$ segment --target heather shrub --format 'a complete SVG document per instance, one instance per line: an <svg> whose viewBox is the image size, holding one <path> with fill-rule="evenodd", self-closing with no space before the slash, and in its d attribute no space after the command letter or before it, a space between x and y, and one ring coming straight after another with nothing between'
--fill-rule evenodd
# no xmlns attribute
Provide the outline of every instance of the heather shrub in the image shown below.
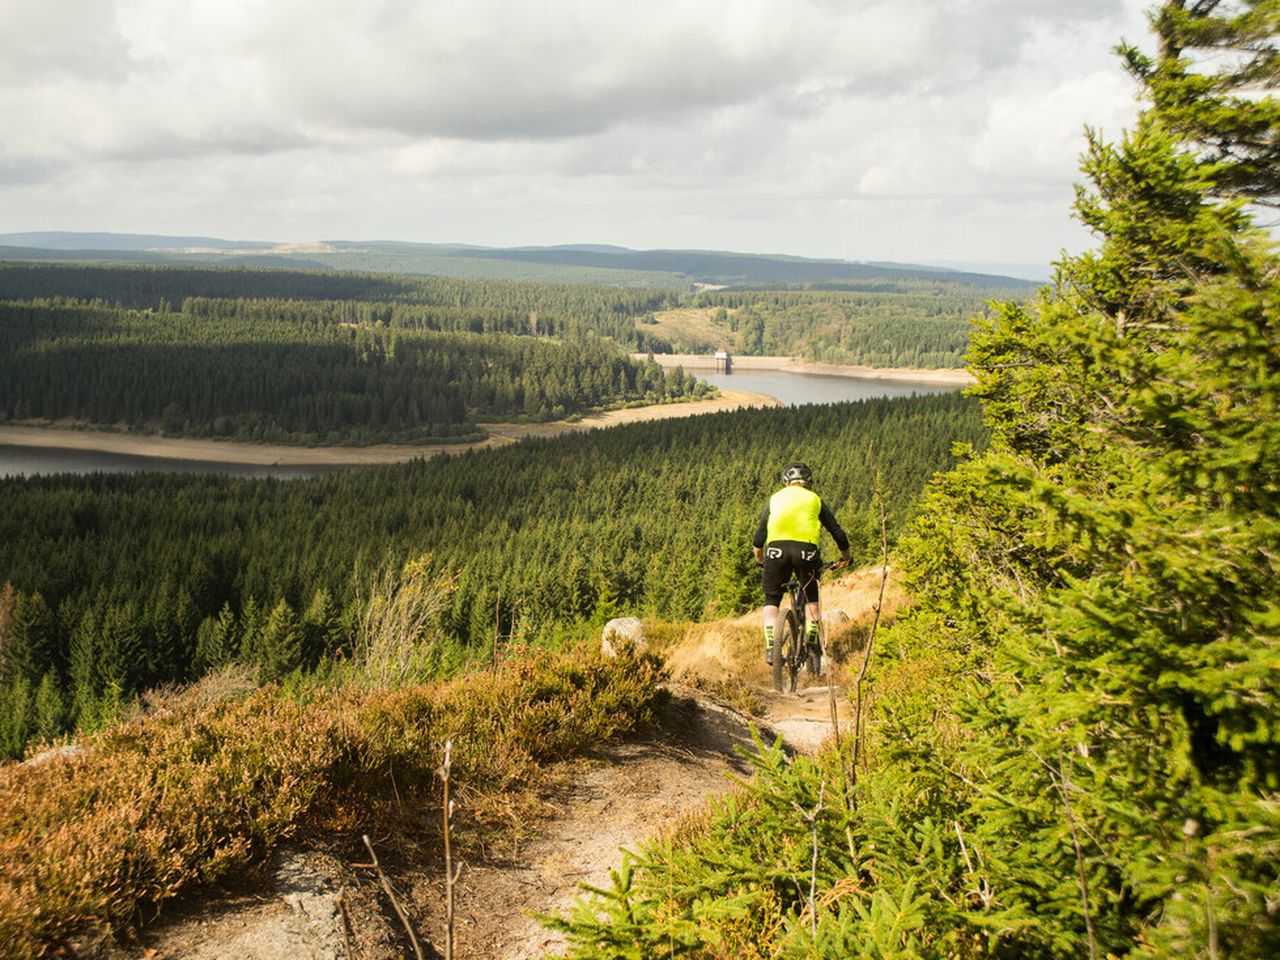
<svg viewBox="0 0 1280 960"><path fill-rule="evenodd" d="M655 659L630 657L606 660L582 651L531 651L495 671L466 673L448 682L376 690L353 684L286 694L276 685L214 702L203 687L188 697L167 696L163 710L104 730L71 750L0 769L0 956L33 956L81 928L130 923L143 905L159 903L191 884L218 880L262 856L284 837L317 822L338 805L382 820L397 808L383 801L394 789L426 794L437 789L432 775L446 740L454 740L454 777L478 795L537 780L539 767L631 729L649 717L661 671Z"/></svg>

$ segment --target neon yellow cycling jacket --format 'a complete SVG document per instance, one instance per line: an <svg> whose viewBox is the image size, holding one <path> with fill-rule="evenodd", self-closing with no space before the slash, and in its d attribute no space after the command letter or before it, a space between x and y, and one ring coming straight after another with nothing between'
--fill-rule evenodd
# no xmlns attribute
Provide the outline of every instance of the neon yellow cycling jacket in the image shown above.
<svg viewBox="0 0 1280 960"><path fill-rule="evenodd" d="M773 494L761 516L752 546L763 547L767 543L778 541L791 541L818 545L821 529L825 527L830 533L841 551L848 549L848 538L831 511L814 492L800 485L789 485Z"/></svg>

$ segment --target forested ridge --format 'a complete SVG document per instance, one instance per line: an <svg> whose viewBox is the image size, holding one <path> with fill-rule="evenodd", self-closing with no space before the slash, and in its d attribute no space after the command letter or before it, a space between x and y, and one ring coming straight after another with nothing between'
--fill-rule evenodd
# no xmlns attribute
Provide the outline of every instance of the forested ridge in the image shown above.
<svg viewBox="0 0 1280 960"><path fill-rule="evenodd" d="M853 539L858 562L880 560L880 490L894 553L915 605L863 649L855 721L833 748L806 758L761 743L753 780L625 856L611 882L558 921L570 960L746 957L1091 960L1121 957L1271 960L1280 953L1280 253L1256 212L1280 205L1278 63L1280 0L1168 0L1152 14L1157 52L1120 48L1145 103L1134 128L1115 143L1089 134L1075 212L1097 237L1097 249L1065 260L1032 302L1003 302L983 317L966 353L977 399L951 395L814 408L760 410L641 425L292 483L152 475L33 478L0 482L0 706L4 752L16 756L30 740L108 723L135 691L237 661L282 686L208 709L190 729L160 716L152 741L127 726L113 744L126 757L153 742L177 759L160 774L89 754L80 767L158 788L146 795L181 841L192 818L172 802L191 778L238 847L179 860L172 842L110 810L123 866L83 848L66 815L9 790L9 862L40 861L44 828L65 896L61 914L10 908L33 944L63 933L126 881L139 888L173 861L189 875L249 856L237 803L266 789L362 772L372 781L393 769L432 779L425 758L448 732L427 724L456 716L492 733L470 751L481 765L508 758L506 736L530 752L565 726L580 744L600 722L583 690L613 689L617 704L643 699L628 661L597 685L573 663L552 672L475 673L485 708L425 690L374 691L370 710L340 711L313 736L298 718L331 704L303 679L341 671L362 605L356 589L381 564L418 570L450 601L429 651L435 672L487 654L498 635L552 644L620 612L674 619L738 610L760 598L746 538L783 462L802 457ZM89 809L98 784L12 765L21 775L71 783L69 810ZM751 291L759 300L723 301L721 324L742 323L774 293ZM803 291L784 291L778 314L816 309ZM539 708L568 689L568 725ZM249 806L277 835L293 820ZM225 736L229 716L258 736ZM307 780L283 759L308 758ZM504 696L523 710L512 730ZM83 857L69 871L60 843Z"/></svg>
<svg viewBox="0 0 1280 960"><path fill-rule="evenodd" d="M179 311L185 314L321 322L369 323L448 332L495 333L575 339L596 333L630 352L703 352L725 347L744 354L772 354L875 366L958 367L967 341L971 317L983 314L993 296L1024 296L1027 288L1005 290L968 284L954 279L885 278L835 284L800 284L771 289L745 288L682 295L669 290L491 280L471 280L270 269L0 263L0 301L74 301L95 306ZM709 339L665 338L650 323L655 313L686 306L716 309L717 336Z"/></svg>
<svg viewBox="0 0 1280 960"><path fill-rule="evenodd" d="M192 300L177 311L44 302L0 304L0 419L60 421L161 430L173 435L316 444L387 441L417 443L483 437L478 421L558 419L621 403L650 403L710 393L708 386L677 370L665 372L655 362L637 362L594 334L564 341L496 334L438 332L395 314L367 319L357 305Z"/></svg>
<svg viewBox="0 0 1280 960"><path fill-rule="evenodd" d="M296 482L171 475L50 476L0 481L0 582L12 584L0 607L0 634L5 638L0 725L5 753L18 753L28 738L103 722L137 692L157 684L188 681L233 659L250 664L263 679L277 679L349 652L357 584L387 560L430 553L434 568L453 581L442 627L452 641L441 667L487 653L495 630L545 642L620 612L679 619L739 610L756 600L759 579L748 548L756 517L788 456L804 456L816 471L817 487L849 531L858 559L870 559L879 533L870 498L878 463L896 531L928 477L952 463L952 443L980 444L984 437L973 402L955 394L815 407L759 409L634 425Z"/></svg>
<svg viewBox="0 0 1280 960"><path fill-rule="evenodd" d="M609 887L563 920L571 958L737 957L1268 958L1280 956L1280 265L1273 238L1249 214L1280 204L1280 102L1274 97L1280 12L1277 0L1170 0L1152 14L1159 52L1121 47L1147 103L1133 130L1115 144L1090 134L1075 211L1099 238L1098 250L1062 261L1053 284L1030 304L1006 303L981 325L967 357L992 435L990 447L932 482L897 553L917 605L874 648L854 734L829 753L790 764L780 749L762 750L753 787L630 856Z"/></svg>
<svg viewBox="0 0 1280 960"><path fill-rule="evenodd" d="M980 290L945 281L931 282L917 279L778 290L738 290L703 292L692 299L695 306L715 308L714 319L725 331L719 344L677 343L675 353L720 346L741 354L796 356L820 362L865 364L869 366L931 368L959 367L971 333L973 318L985 315L990 298L1002 294L1012 296L1014 291Z"/></svg>

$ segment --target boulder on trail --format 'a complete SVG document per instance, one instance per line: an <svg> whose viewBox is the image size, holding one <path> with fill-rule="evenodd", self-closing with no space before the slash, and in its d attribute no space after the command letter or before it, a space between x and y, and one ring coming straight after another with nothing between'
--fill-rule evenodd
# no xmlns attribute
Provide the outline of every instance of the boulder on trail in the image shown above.
<svg viewBox="0 0 1280 960"><path fill-rule="evenodd" d="M605 624L602 634L601 650L606 657L616 657L621 649L629 645L639 653L647 649L642 623L639 618L631 617L613 618Z"/></svg>
<svg viewBox="0 0 1280 960"><path fill-rule="evenodd" d="M823 610L820 618L824 624L829 627L838 627L849 622L851 617L844 611L839 609Z"/></svg>

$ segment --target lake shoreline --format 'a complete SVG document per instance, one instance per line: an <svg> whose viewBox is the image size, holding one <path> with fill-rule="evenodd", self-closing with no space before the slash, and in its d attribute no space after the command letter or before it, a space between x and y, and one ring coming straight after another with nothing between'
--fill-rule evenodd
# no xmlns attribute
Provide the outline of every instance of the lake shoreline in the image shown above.
<svg viewBox="0 0 1280 960"><path fill-rule="evenodd" d="M422 445L382 444L359 447L349 446L312 447L262 444L191 438L175 438L66 427L27 425L0 425L0 444L22 447L93 452L139 457L256 466L302 467L313 466L351 466L385 464L508 445L528 437L548 437L565 433L641 422L781 404L773 397L743 391L721 390L718 398L618 409L585 417L575 422L481 424L490 435L484 440L465 443Z"/></svg>
<svg viewBox="0 0 1280 960"><path fill-rule="evenodd" d="M962 368L884 368L856 365L824 363L782 356L749 356L731 355L731 377L734 372L778 371L788 373L844 377L856 379L913 382L961 387L971 385L976 382L972 374ZM653 359L666 370L680 365L688 372L695 374L716 369L715 357L705 354L653 354ZM650 354L634 354L637 359L647 359Z"/></svg>

